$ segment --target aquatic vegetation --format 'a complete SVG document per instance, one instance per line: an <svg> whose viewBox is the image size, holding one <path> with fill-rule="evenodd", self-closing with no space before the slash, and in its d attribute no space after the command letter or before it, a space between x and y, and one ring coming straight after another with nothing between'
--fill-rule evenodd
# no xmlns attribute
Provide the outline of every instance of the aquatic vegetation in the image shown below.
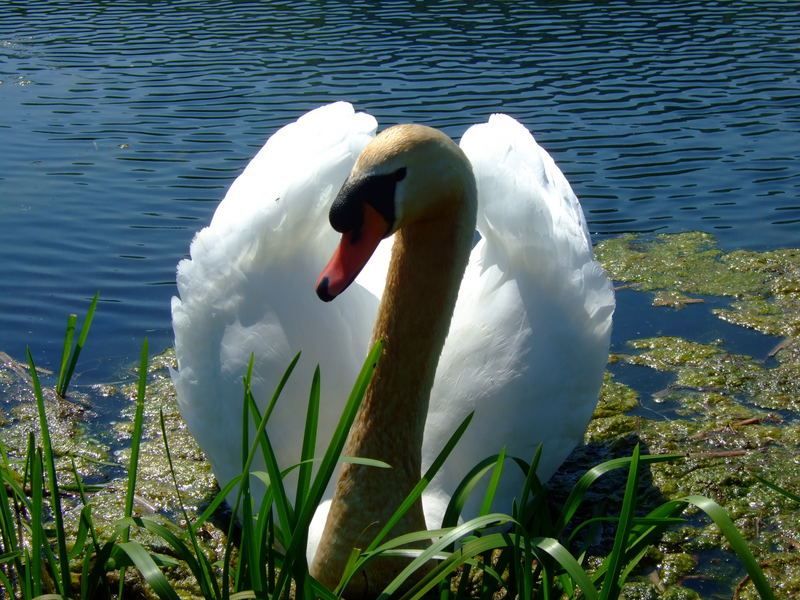
<svg viewBox="0 0 800 600"><path fill-rule="evenodd" d="M718 309L712 312L726 321L776 336L800 336L800 249L781 249L763 252L740 250L724 253L717 247L713 235L702 232L687 232L676 234L664 234L649 238L628 234L600 242L596 249L598 257L612 278L638 290L654 292L654 304L678 307L702 300L689 295L727 296L735 299L727 309Z"/></svg>
<svg viewBox="0 0 800 600"><path fill-rule="evenodd" d="M687 232L676 234L663 234L651 238L629 234L601 241L596 248L597 257L613 280L623 282L641 291L661 290L686 294L704 294L718 296L766 293L762 274L739 268L732 268L726 263L723 252L717 248L713 235L702 232Z"/></svg>
<svg viewBox="0 0 800 600"><path fill-rule="evenodd" d="M604 242L598 250L620 283L654 296L657 311L704 309L727 321L745 324L743 305L767 307L753 329L786 336L766 358L731 352L724 340L700 341L674 336L637 338L613 356L585 442L545 490L531 477L524 492L534 503L521 503L510 515L489 515L439 539L443 560L407 596L439 586L442 595L459 598L490 595L504 588L524 598L546 593L611 598L694 598L735 593L737 598L770 597L766 580L779 598L800 596L800 503L800 420L797 416L800 381L800 342L791 324L797 322L797 252L721 253L707 234L683 234L645 239L629 237ZM267 510L255 519L244 517L241 551L230 545L232 529L210 524L212 509L227 493L217 493L211 471L179 416L167 369L175 359L171 350L142 362L130 385L71 390L66 399L33 381L31 368L0 355L0 397L7 399L1 405L2 476L24 516L36 514L35 506L48 506L53 482L61 492L62 525L54 524L47 510L26 525L42 549L40 561L13 544L12 505L3 511L3 585L9 588L8 567L49 572L41 592L69 588L58 563L66 547L78 597L94 597L85 589L115 594L124 575L127 597L226 597L224 589L282 589L307 577L301 543L292 534L305 509L277 492L273 498L281 508L272 518ZM126 409L101 433L91 427L102 396L125 398ZM447 555L449 542L473 526L502 523L510 530L490 530L465 539L462 554ZM493 457L474 472L500 475L504 457ZM662 387L647 394L635 389L643 371ZM41 440L46 426L52 450L38 455L33 440ZM284 566L256 574L247 564ZM268 539L284 540L284 550L269 550ZM712 299L716 293L728 298L728 306ZM50 455L53 476L45 480ZM514 567L533 563L533 571ZM675 267L684 259L692 268Z"/></svg>
<svg viewBox="0 0 800 600"><path fill-rule="evenodd" d="M157 411L167 467L176 494L181 524L140 500L134 512L134 490L152 494L153 487L141 486L145 410L148 373L145 344L136 385L131 446L123 485L88 491L77 474L79 521L70 532L63 524L56 524L58 552L52 552L39 505L46 490L52 499L60 497L51 451L36 454L31 477L23 474L20 488L13 464L5 458L0 473L17 500L29 507L25 486L33 488L32 520L33 548L43 548L48 560L30 562L30 556L16 551L11 505L5 504L0 523L5 548L11 548L17 569L8 577L0 569L0 576L10 590L12 580L45 582L20 592L23 599L52 590L66 597L112 597L109 574L126 580L127 597L147 597L142 580L162 599L194 594L204 598L229 598L229 581L236 590L256 590L276 598L293 583L297 597L335 597L308 577L303 531L341 450L347 430L381 348L377 348L367 360L340 427L313 481L301 476L306 491L292 504L281 486L272 486L257 518L246 510L241 515L242 532L239 551L233 551L231 529L221 543L222 556L215 555L198 533L211 510L194 519L183 504L162 406ZM599 463L580 477L552 519L547 518L546 491L537 481L529 465L520 463L529 473L519 502L510 515L484 514L474 520L438 531L410 534L389 542L377 539L348 565L350 574L378 553L399 549L405 556L417 557L387 590L387 595L400 588L413 569L426 564L435 554L441 559L402 597L415 599L438 586L443 597L470 597L470 589L485 597L503 589L524 599L557 592L588 598L616 598L631 573L665 529L680 521L674 518L690 505L700 509L717 523L757 583L764 597L771 598L766 581L729 517L714 501L692 494L654 508L644 519L636 516L642 466L672 461L674 456L640 455L638 445L629 457ZM619 516L603 518L615 524L614 548L587 571L565 546L569 529L577 531L592 522L578 523L573 519L587 498L586 493L598 479L617 469L628 473ZM483 474L500 475L505 456L490 457L465 478L465 491ZM255 438L247 462L260 445L265 453L269 479L274 482L280 479L267 439ZM468 425L467 419L414 491L418 495ZM33 380L44 440L50 440L41 386L35 376ZM412 551L403 547L410 541L432 537L437 541L429 549ZM105 500L125 497L122 513L104 511ZM319 403L319 379L315 380L311 390L312 405ZM68 556L77 562L73 570L67 563L56 567L56 558ZM474 580L467 566L483 574L476 589L469 584ZM41 481L42 464L51 472L46 488ZM52 583L45 574L63 578L60 585ZM71 581L76 568L80 596ZM139 574L132 578L126 574L134 565ZM220 491L214 502L222 501L228 490ZM666 557L663 565L676 563L677 557ZM281 542L282 551L272 547L271 539ZM453 553L452 544L458 539L463 545ZM168 388L162 402L175 396ZM467 498L456 493L456 506ZM411 505L411 495L397 513ZM283 381L275 391L278 399ZM492 529L504 524L512 528Z"/></svg>
<svg viewBox="0 0 800 600"><path fill-rule="evenodd" d="M597 414L587 434L587 441L613 444L630 435L654 452L686 452L686 462L664 463L652 466L653 484L667 499L694 492L710 496L726 508L739 528L747 534L779 597L800 596L800 514L798 502L764 484L764 479L789 491L800 489L800 274L800 250L790 249L759 252L738 250L723 254L710 234L692 232L651 237L624 236L601 242L596 250L601 261L620 285L651 294L657 310L677 310L715 295L730 299L727 306L709 311L726 322L784 338L766 357L758 358L730 352L722 339L709 344L676 337L645 338L628 341L629 352L614 355L611 369L621 378L627 366L644 367L670 375L667 384L649 398L640 398L640 403L662 414L661 418L644 418L641 410ZM674 553L703 552L720 547L719 534L711 527L694 524L675 529L662 539L660 565ZM602 396L630 398L632 391L615 378L609 378ZM757 597L745 577L736 592L740 598ZM704 564L702 570L723 576L718 565ZM615 402L603 399L600 406Z"/></svg>

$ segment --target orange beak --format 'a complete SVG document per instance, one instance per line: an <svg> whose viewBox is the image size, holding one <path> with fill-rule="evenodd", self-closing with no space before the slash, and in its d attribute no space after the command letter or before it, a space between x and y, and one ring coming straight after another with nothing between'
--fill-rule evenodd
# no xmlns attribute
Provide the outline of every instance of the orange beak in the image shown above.
<svg viewBox="0 0 800 600"><path fill-rule="evenodd" d="M320 299L327 302L332 300L347 288L356 278L374 252L380 242L389 232L391 226L383 216L368 203L363 203L363 221L360 227L354 230L343 233L341 240L332 257L321 273L316 284L316 291Z"/></svg>

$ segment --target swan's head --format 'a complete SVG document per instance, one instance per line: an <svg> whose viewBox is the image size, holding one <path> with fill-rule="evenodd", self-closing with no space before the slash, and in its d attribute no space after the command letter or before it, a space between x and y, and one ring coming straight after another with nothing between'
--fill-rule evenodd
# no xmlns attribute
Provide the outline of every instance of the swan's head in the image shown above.
<svg viewBox="0 0 800 600"><path fill-rule="evenodd" d="M459 147L445 134L435 129L420 125L408 124L395 126L383 131L366 146L339 192L330 210L330 223L335 230L343 234L339 246L317 280L317 294L323 301L330 301L349 286L367 262L382 239L402 228L415 222L444 217L459 203L475 201L475 183L469 161Z"/></svg>

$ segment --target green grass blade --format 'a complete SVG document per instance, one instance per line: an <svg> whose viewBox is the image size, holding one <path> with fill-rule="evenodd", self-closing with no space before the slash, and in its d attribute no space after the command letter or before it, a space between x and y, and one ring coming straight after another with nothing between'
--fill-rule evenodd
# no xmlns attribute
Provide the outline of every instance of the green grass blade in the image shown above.
<svg viewBox="0 0 800 600"><path fill-rule="evenodd" d="M126 554L137 568L154 592L163 600L181 600L153 559L147 551L138 542L122 542L116 545L122 551Z"/></svg>
<svg viewBox="0 0 800 600"><path fill-rule="evenodd" d="M251 354L245 376L243 379L242 414L241 449L242 473L245 474L249 473L250 469L248 456L250 451L250 434L249 421L250 408L247 395L248 383L251 379L254 366L255 355ZM248 478L244 478L239 491L240 496L246 494L249 490L249 482ZM237 496L237 505L240 499ZM256 423L260 422L257 419Z"/></svg>
<svg viewBox="0 0 800 600"><path fill-rule="evenodd" d="M579 507L589 487L601 476L608 472L621 468L628 467L631 461L629 456L610 460L595 466L582 475L571 491L553 527L553 531L557 533L563 531ZM643 464L666 462L686 458L682 454L665 454L663 455L644 455L639 457L639 462Z"/></svg>
<svg viewBox="0 0 800 600"><path fill-rule="evenodd" d="M264 432L268 416L266 413L259 424L257 438L253 443L261 445L268 474L271 494L282 529L288 533L294 530L294 513L287 495L275 453L269 438ZM257 410L256 404L250 388L250 380L245 382L245 394L251 409ZM253 462L248 459L248 466Z"/></svg>
<svg viewBox="0 0 800 600"><path fill-rule="evenodd" d="M225 501L228 494L241 482L242 474L236 476L224 486L220 490L214 497L212 501L195 521L191 524L191 528L194 533L213 516L216 511Z"/></svg>
<svg viewBox="0 0 800 600"><path fill-rule="evenodd" d="M109 585L106 576L106 569L109 568L113 570L115 567L112 563L111 557L116 547L117 533L102 545L94 558L86 584L86 588L90 593L82 598L95 598L95 590L109 590Z"/></svg>
<svg viewBox="0 0 800 600"><path fill-rule="evenodd" d="M528 510L532 503L530 502L531 494L535 497L540 496L544 493L544 489L536 473L542 454L542 445L540 442L537 446L533 459L529 465L524 464L524 460L517 463L523 462L519 467L525 467L526 472L526 476L519 502L519 516L518 520L524 525L528 522L529 518Z"/></svg>
<svg viewBox="0 0 800 600"><path fill-rule="evenodd" d="M349 463L378 468L390 469L393 467L384 461L362 457L342 457L340 462L345 463Z"/></svg>
<svg viewBox="0 0 800 600"><path fill-rule="evenodd" d="M180 540L165 528L167 537L161 535L162 539L167 540L183 559L192 571L204 597L205 598L220 598L218 585L211 566L201 549L194 530L190 525L189 516L182 499L171 455L164 419L163 410L159 410L159 423L163 441L170 474L184 521L187 525L187 530L194 553L193 555Z"/></svg>
<svg viewBox="0 0 800 600"><path fill-rule="evenodd" d="M73 475L76 481L76 487L78 490L81 501L83 507L80 516L81 522L85 522L91 536L94 548L93 552L99 552L100 546L91 515L91 507L88 502L85 491L85 487L79 474L74 459L71 459L71 464Z"/></svg>
<svg viewBox="0 0 800 600"><path fill-rule="evenodd" d="M696 495L691 495L680 499L686 502L692 504L707 514L715 523L726 538L746 569L758 592L763 600L773 600L775 597L762 570L752 554L746 542L733 523L725 510L718 504L707 497Z"/></svg>
<svg viewBox="0 0 800 600"><path fill-rule="evenodd" d="M95 598L101 598L105 600L110 594L99 591L93 584L94 583L90 578L91 569L95 554L90 552L83 553L81 564L80 587L80 599Z"/></svg>
<svg viewBox="0 0 800 600"><path fill-rule="evenodd" d="M65 379L69 360L72 348L72 344L77 322L77 314L69 314L67 321L67 325L65 333L62 351L62 355L56 387L56 393L62 398L66 389Z"/></svg>
<svg viewBox="0 0 800 600"><path fill-rule="evenodd" d="M268 596L274 596L274 591L277 575L276 570L278 563L282 562L282 555L278 550L276 546L276 530L271 503L263 502L259 510L258 521L260 530L259 534L261 542L261 564L266 566L266 591Z"/></svg>
<svg viewBox="0 0 800 600"><path fill-rule="evenodd" d="M503 447L495 462L486 491L483 498L479 514L481 516L489 513L491 509L503 469L506 455L506 448Z"/></svg>
<svg viewBox="0 0 800 600"><path fill-rule="evenodd" d="M174 551L177 558L185 562L195 577L203 592L204 596L208 598L212 597L204 587L204 580L202 568L197 559L197 555L188 547L184 541L167 528L160 524L146 518L137 517L133 519L137 525L156 535L166 542Z"/></svg>
<svg viewBox="0 0 800 600"><path fill-rule="evenodd" d="M83 508L78 523L78 529L71 543L73 547L69 553L69 558L71 561L84 553L86 543L89 536L89 527L87 517L84 512L88 507Z"/></svg>
<svg viewBox="0 0 800 600"><path fill-rule="evenodd" d="M309 577L308 585L306 587L308 593L313 594L313 597L323 600L340 600L340 597L329 590L324 586L313 578Z"/></svg>
<svg viewBox="0 0 800 600"><path fill-rule="evenodd" d="M263 570L262 565L266 562L262 559L265 549L263 542L267 537L268 513L274 504L280 525L283 532L292 532L294 528L294 513L288 498L271 442L266 434L261 434L260 439L264 452L267 471L269 478L268 494L260 508L256 528L252 530L252 539L250 540L252 581L253 588L257 591L264 591L266 587L266 582L263 578ZM255 404L248 386L247 393L250 403Z"/></svg>
<svg viewBox="0 0 800 600"><path fill-rule="evenodd" d="M4 574L2 570L0 570L0 589L7 590L9 595L13 594L14 586L8 577ZM15 597L14 595L10 597Z"/></svg>
<svg viewBox="0 0 800 600"><path fill-rule="evenodd" d="M659 517L633 517L632 524L631 534L639 535L642 528L646 531L657 529L662 531L668 527L685 523L685 519L674 517L657 518ZM578 524L570 533L567 541L572 542L583 529L599 523L606 523L611 522L618 523L619 517L592 517Z"/></svg>
<svg viewBox="0 0 800 600"><path fill-rule="evenodd" d="M250 490L250 439L248 390L248 383L251 379L254 366L255 355L251 353L246 373L243 379L241 448L242 478L238 489L231 522L228 533L229 540L233 537L234 520L238 514L241 525L241 535L239 547L239 557L234 574L235 590L251 587L251 573L249 567L256 564L256 558L253 546L254 542L252 512L253 508ZM226 549L225 570L228 566L227 547ZM227 589L227 584L223 576L223 588Z"/></svg>
<svg viewBox="0 0 800 600"><path fill-rule="evenodd" d="M770 481L763 478L758 475L753 473L752 476L761 483L776 492L797 503L800 503L800 495L790 491Z"/></svg>
<svg viewBox="0 0 800 600"><path fill-rule="evenodd" d="M517 595L520 600L530 600L533 591L534 581L530 567L534 555L531 546L531 539L525 530L523 524L523 528L515 530L515 546L516 550L514 558L514 582L521 582L521 586L517 584ZM541 444L539 444L534 462L531 466L531 470L535 470L535 466L541 453ZM523 515L525 510L523 507Z"/></svg>
<svg viewBox="0 0 800 600"><path fill-rule="evenodd" d="M643 550L648 550L650 545L661 535L666 528L676 523L685 522L685 519L674 518L686 508L686 502L681 500L673 500L662 504L651 511L646 517L634 519L626 551L626 556L636 556ZM593 581L598 581L606 574L609 564L607 560L597 568L592 576ZM616 518L598 518L605 520L619 520Z"/></svg>
<svg viewBox="0 0 800 600"><path fill-rule="evenodd" d="M42 440L44 467L46 471L57 540L60 577L56 577L56 583L59 593L66 596L71 595L71 579L61 503L55 468L55 458L53 454L50 433L47 421L42 390L34 362L30 350L26 349L27 360L29 367L31 380L36 401Z"/></svg>
<svg viewBox="0 0 800 600"><path fill-rule="evenodd" d="M575 559L557 540L550 538L539 538L532 541L532 548L535 553L537 549L546 553L552 557L569 575L575 583L581 590L586 600L595 600L598 598L596 590L591 580Z"/></svg>
<svg viewBox="0 0 800 600"><path fill-rule="evenodd" d="M60 372L59 377L59 385L55 391L59 396L64 397L78 360L80 354L85 344L97 305L99 297L98 291L93 298L87 311L76 345L71 354L71 357L65 373ZM62 370L64 362L62 357Z"/></svg>
<svg viewBox="0 0 800 600"><path fill-rule="evenodd" d="M7 564L14 561L18 557L22 555L22 552L18 550L11 552L6 552L0 555L0 564ZM2 574L2 571L0 571L0 574Z"/></svg>
<svg viewBox="0 0 800 600"><path fill-rule="evenodd" d="M320 370L318 365L315 369L310 392L303 437L295 500L295 506L300 505L306 496L311 484L311 480L316 443L319 418L320 390Z"/></svg>
<svg viewBox="0 0 800 600"><path fill-rule="evenodd" d="M380 594L379 598L388 598L398 590L408 579L415 572L435 557L439 556L446 547L451 545L477 529L506 522L511 519L508 515L500 514L488 514L468 521L456 527L437 531L425 531L408 534L395 538L362 557L357 564L357 569L361 568L374 558L380 554L388 556L413 556L413 559ZM386 552L396 547L419 541L431 539L440 535L431 545L421 551L417 549L400 552ZM471 557L478 553L465 551L463 554ZM496 542L496 538L489 536L480 540L486 539ZM350 573L345 582L344 588L354 573Z"/></svg>
<svg viewBox="0 0 800 600"><path fill-rule="evenodd" d="M440 561L429 571L410 589L398 600L418 600L426 596L431 589L441 583L451 573L461 566L473 564L473 557L479 554L492 551L498 547L498 543L491 535L473 540L464 545L459 551L452 553L444 559ZM464 598L469 596L467 588L460 586L454 598ZM467 568L460 581L465 586L469 580ZM382 600L388 598L388 589L378 597ZM442 592L449 598L449 587L447 592ZM500 546L505 545L501 541Z"/></svg>
<svg viewBox="0 0 800 600"><path fill-rule="evenodd" d="M261 541L253 525L252 503L250 492L250 472L257 449L261 446L265 461L269 462L269 455L271 451L265 430L270 415L300 357L298 352L284 372L263 415L259 415L257 407L250 391L254 359L252 354L247 372L243 380L244 386L242 422L242 476L234 509L234 515L241 509L240 519L242 524L242 546L240 550L240 559L237 564L236 584L238 588L250 586L248 577L253 577L253 589L261 589L262 583L259 545ZM253 444L249 443L249 416L251 412L258 418ZM223 571L223 589L227 589L228 573L228 564L227 559ZM287 502L283 507L286 511L284 516L293 522L293 516ZM270 488L262 501L267 504L272 496Z"/></svg>
<svg viewBox="0 0 800 600"><path fill-rule="evenodd" d="M282 527L278 530L286 535L279 535L280 542L285 544L285 538L290 536L294 528L295 514L287 495L271 442L266 434L266 427L269 417L300 357L299 352L285 371L275 390L264 415L260 415L250 387L252 375L253 357L244 382L244 394L245 410L249 409L257 425L254 439L245 461L245 473L249 474L257 449L261 448L269 479L269 485L259 510L259 519L254 521L250 508L251 502L245 498L243 517L243 540L248 562L248 574L251 579L251 588L260 592L266 588L267 583L264 578L263 557L267 551L265 541L269 534L270 521L267 515L274 504ZM249 477L240 490L245 492L249 491ZM245 540L245 533L249 539Z"/></svg>
<svg viewBox="0 0 800 600"><path fill-rule="evenodd" d="M650 550L650 546L645 546L640 548L638 552L634 553L627 553L625 561L622 568L619 580L624 583L630 575L639 564L642 559L647 555Z"/></svg>
<svg viewBox="0 0 800 600"><path fill-rule="evenodd" d="M415 486L383 527L367 547L366 551L370 551L376 548L386 537L412 505L420 498L424 490L436 474L461 438L472 419L473 413L469 413L450 437L443 448Z"/></svg>
<svg viewBox="0 0 800 600"><path fill-rule="evenodd" d="M138 462L143 426L143 415L147 373L148 355L148 339L144 338L141 351L137 386L136 407L134 417L128 471L125 503L123 515L128 519L132 517L138 468ZM120 569L119 580L119 597L124 598L125 567ZM122 544L128 542L130 533L130 526L126 526L121 533Z"/></svg>
<svg viewBox="0 0 800 600"><path fill-rule="evenodd" d="M250 473L257 448L261 446L266 458L266 450L263 444L266 440L264 433L270 416L301 355L297 353L284 372L274 391L266 411L261 415L250 390L250 384L254 363L254 355L251 356L247 372L243 380L244 389L243 402L243 416L242 423L243 427L242 438L243 442L242 449L242 473ZM250 413L254 414L256 418L255 423L257 424L253 443L249 443L249 429L248 425Z"/></svg>
<svg viewBox="0 0 800 600"><path fill-rule="evenodd" d="M0 441L0 458L2 462L0 466L0 489L9 489L10 493L0 494L0 539L4 553L4 563L13 562L13 570L20 574L24 572L21 560L23 554L20 548L14 515L20 513L12 508L12 502L15 508L19 497L27 501L27 497L17 483L15 474L11 468L5 448ZM8 584L5 589L11 593L12 587Z"/></svg>
<svg viewBox="0 0 800 600"><path fill-rule="evenodd" d="M631 458L629 468L620 516L611 553L607 559L609 565L601 587L600 600L615 600L619 597L621 583L620 578L624 564L625 547L630 530L636 504L639 475L639 457L640 451L638 443L634 448Z"/></svg>
<svg viewBox="0 0 800 600"><path fill-rule="evenodd" d="M497 461L498 455L494 455L483 460L470 470L470 471L462 480L457 487L447 507L443 520L443 526L454 526L457 522L464 505L486 473L493 469Z"/></svg>
<svg viewBox="0 0 800 600"><path fill-rule="evenodd" d="M383 345L382 341L378 341L370 351L354 384L349 397L317 473L313 480L307 501L304 505L305 517L310 521L338 462L355 415L367 388L382 351Z"/></svg>
<svg viewBox="0 0 800 600"><path fill-rule="evenodd" d="M31 458L32 462L31 473L32 510L31 517L31 571L29 576L33 583L33 593L37 596L42 594L42 583L44 579L42 569L42 549L46 541L44 537L44 528L40 520L44 513L43 506L42 461L41 449L37 449Z"/></svg>
<svg viewBox="0 0 800 600"><path fill-rule="evenodd" d="M496 533L473 539L466 542L463 546L440 562L407 592L402 596L400 600L418 600L441 581L449 573L464 564L469 564L477 556L499 549L507 549L514 544L512 536L506 533ZM585 572L571 554L557 541L551 538L534 538L528 541L541 562L545 558L543 554L549 555L564 569L565 569L584 593L585 600L597 600L597 595L595 589ZM386 599L402 582L406 576L403 572L379 598ZM444 544L450 544L453 540L446 540Z"/></svg>
<svg viewBox="0 0 800 600"><path fill-rule="evenodd" d="M127 486L124 510L124 517L132 517L137 474L139 453L143 428L143 418L148 362L148 341L146 337L143 342L140 356L135 413L134 416L130 458L129 460ZM122 541L127 542L129 538L129 528L122 532Z"/></svg>
<svg viewBox="0 0 800 600"><path fill-rule="evenodd" d="M264 413L263 418L264 423L268 422L272 412L290 377L300 358L301 354L299 351L292 360L279 381L279 382ZM250 373L250 377L252 377L252 373Z"/></svg>
<svg viewBox="0 0 800 600"><path fill-rule="evenodd" d="M313 479L309 492L298 512L296 526L298 530L307 530L309 524L331 478L342 451L357 410L363 398L382 351L383 345L382 341L378 341L373 347L365 360L355 382L319 468ZM276 585L276 594L280 594L287 584L296 559L305 551L305 535L295 535L286 549L286 563L280 573Z"/></svg>
<svg viewBox="0 0 800 600"><path fill-rule="evenodd" d="M75 484L78 489L83 507L81 510L79 523L87 528L92 538L92 551L84 551L81 572L81 598L111 598L108 583L102 572L92 571L92 557L101 555L101 548L92 519L92 508L87 501L85 489L73 458L72 462L72 473L75 478Z"/></svg>

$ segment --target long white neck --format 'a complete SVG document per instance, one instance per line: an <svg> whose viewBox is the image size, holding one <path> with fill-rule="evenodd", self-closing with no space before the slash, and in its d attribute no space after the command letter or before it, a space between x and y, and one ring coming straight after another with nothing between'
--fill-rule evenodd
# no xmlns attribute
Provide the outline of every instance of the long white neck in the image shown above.
<svg viewBox="0 0 800 600"><path fill-rule="evenodd" d="M390 470L345 463L342 469L321 541L312 566L312 574L330 587L336 584L353 547L365 548L420 479L422 438L436 366L447 335L459 288L470 252L475 223L476 203L472 186L468 186L467 197L451 203L441 216L404 226L397 234L385 289L373 333L373 341L384 340L384 349L350 433L343 455L379 459L393 466ZM347 598L374 597L405 565L399 560L386 559L372 562L366 573L359 575L346 593ZM391 537L425 529L422 506L418 500L391 533Z"/></svg>

